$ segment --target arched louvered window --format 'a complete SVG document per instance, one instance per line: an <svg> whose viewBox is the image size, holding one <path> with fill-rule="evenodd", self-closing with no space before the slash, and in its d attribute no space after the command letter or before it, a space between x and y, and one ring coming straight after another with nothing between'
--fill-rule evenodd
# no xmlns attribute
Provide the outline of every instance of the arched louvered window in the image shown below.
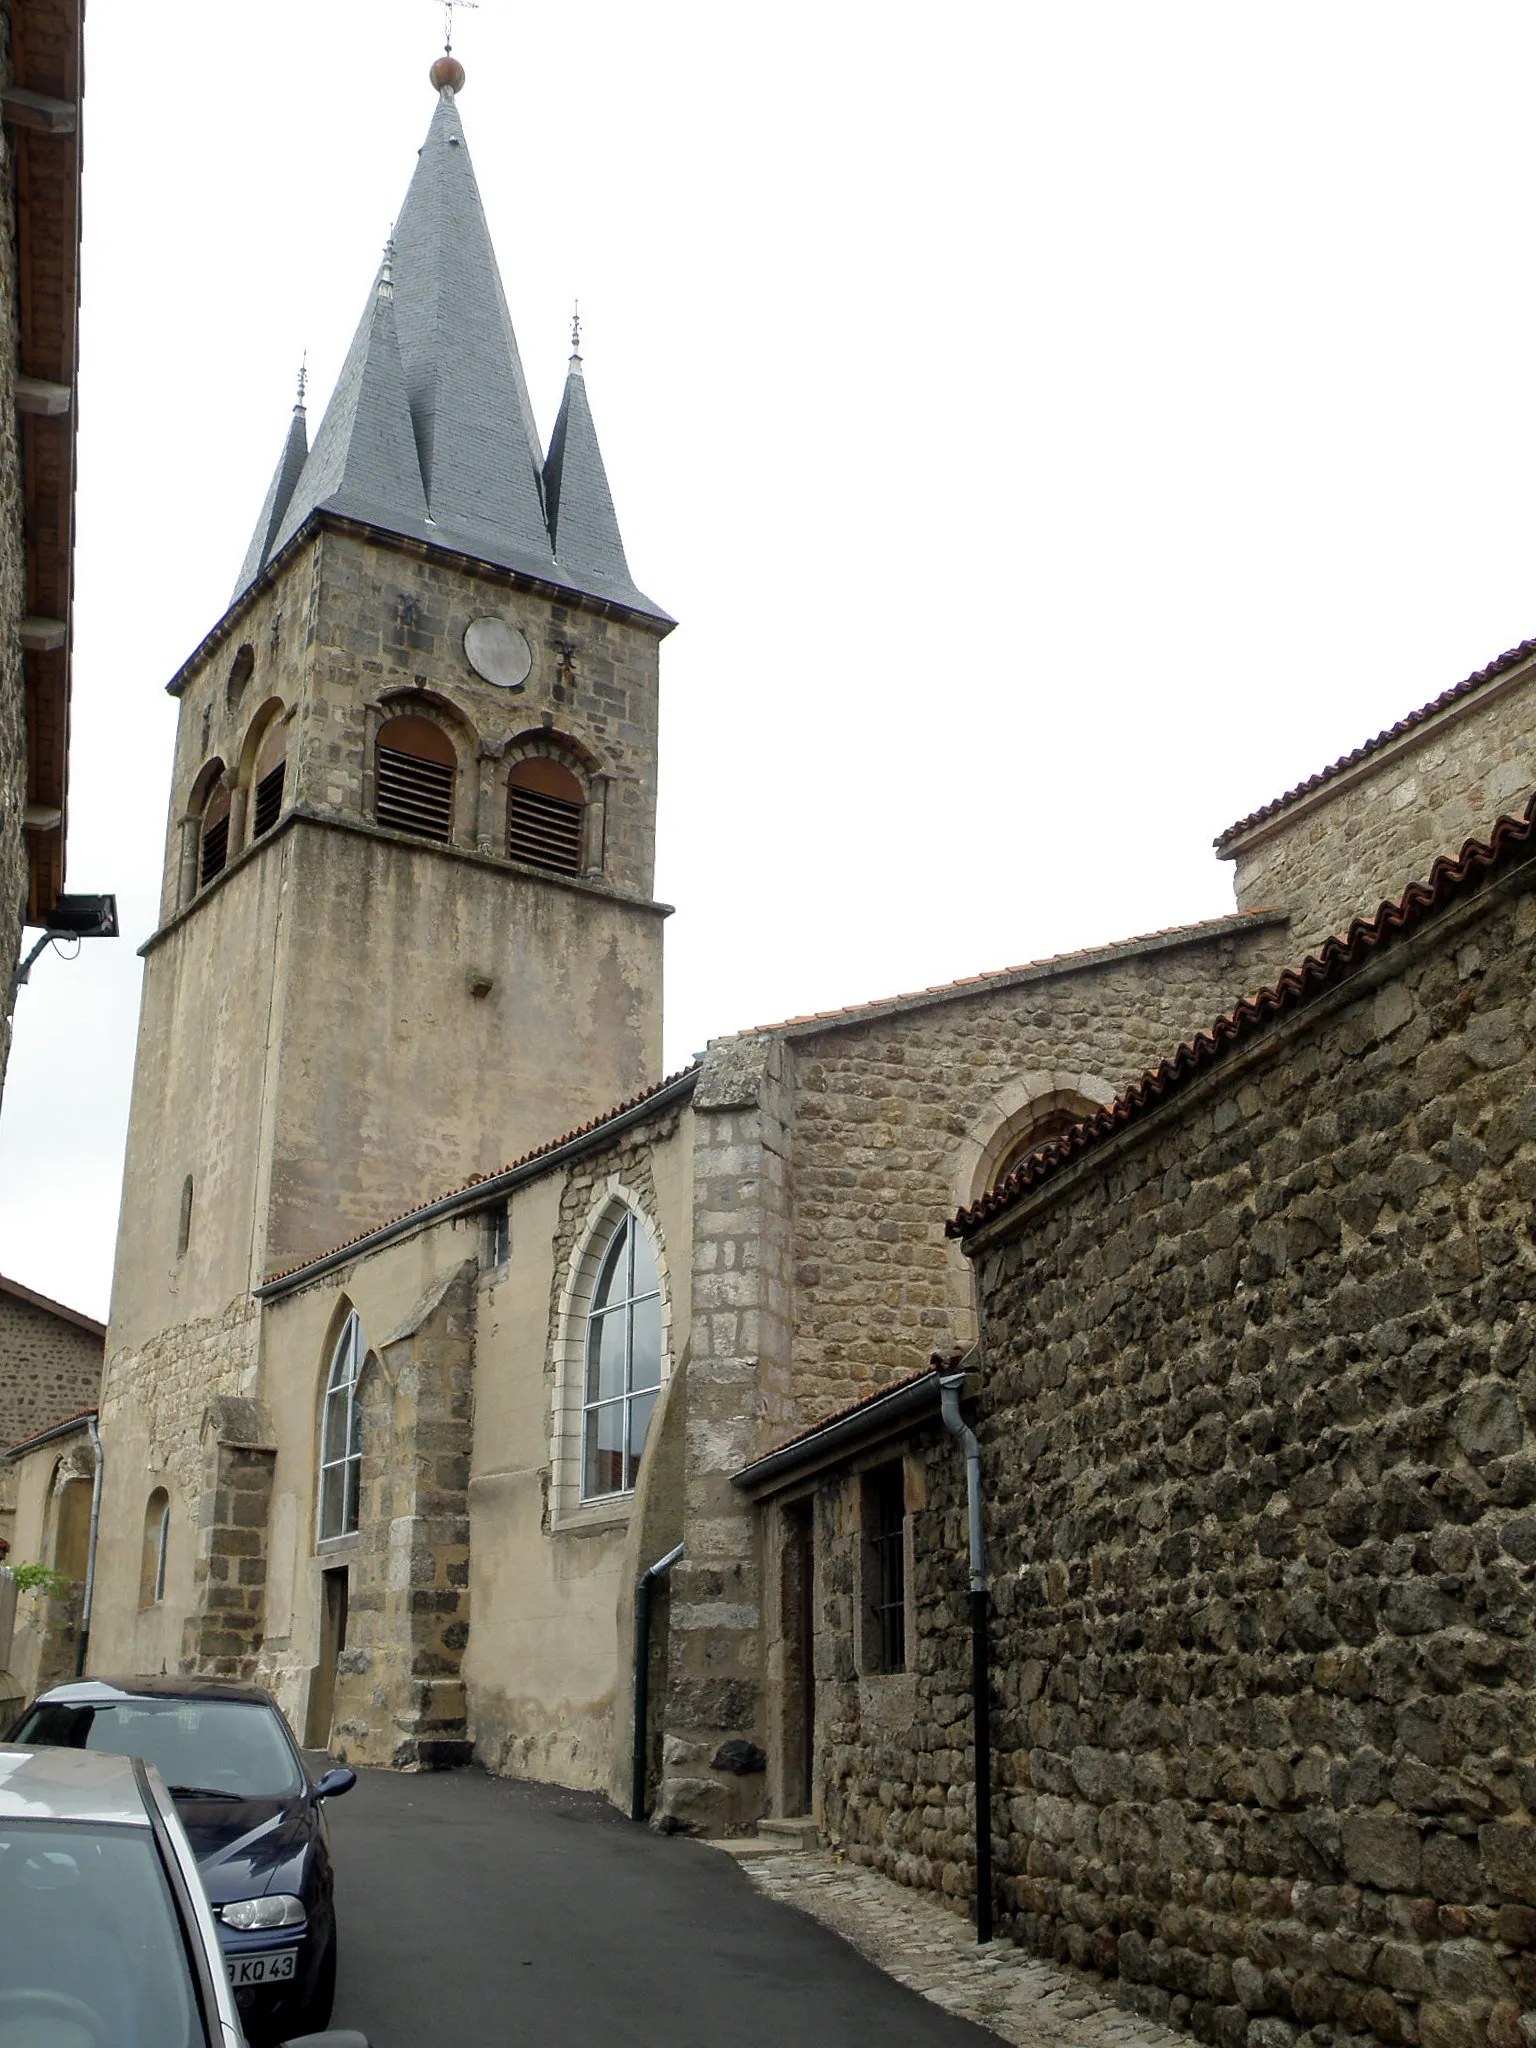
<svg viewBox="0 0 1536 2048"><path fill-rule="evenodd" d="M198 875L199 886L203 888L225 869L229 853L231 795L221 775L211 790L204 808L200 825Z"/></svg>
<svg viewBox="0 0 1536 2048"><path fill-rule="evenodd" d="M533 757L515 763L509 775L508 806L508 850L510 857L558 872L578 874L582 869L585 793L575 773L557 761L544 757Z"/></svg>
<svg viewBox="0 0 1536 2048"><path fill-rule="evenodd" d="M376 821L381 825L445 843L452 835L454 790L458 763L453 743L445 732L430 720L417 716L400 716L389 721L379 730L376 760Z"/></svg>
<svg viewBox="0 0 1536 2048"><path fill-rule="evenodd" d="M282 808L286 763L286 724L281 718L275 718L264 737L257 755L252 781L251 838L255 839L270 830L276 822Z"/></svg>
<svg viewBox="0 0 1536 2048"><path fill-rule="evenodd" d="M361 1321L355 1310L348 1313L333 1351L327 1381L322 1419L318 1534L321 1540L354 1533L359 1527L362 1442L362 1416L357 1393L365 1352Z"/></svg>

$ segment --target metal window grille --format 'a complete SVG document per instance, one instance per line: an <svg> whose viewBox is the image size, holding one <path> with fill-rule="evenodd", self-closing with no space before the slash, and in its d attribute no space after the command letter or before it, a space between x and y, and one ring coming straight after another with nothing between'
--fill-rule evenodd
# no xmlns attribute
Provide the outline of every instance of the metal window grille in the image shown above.
<svg viewBox="0 0 1536 2048"><path fill-rule="evenodd" d="M253 837L258 837L270 830L277 820L282 804L286 762L280 761L257 784L255 794L253 829Z"/></svg>
<svg viewBox="0 0 1536 2048"><path fill-rule="evenodd" d="M205 886L223 871L227 861L229 833L229 817L227 812L218 820L203 827L200 845L200 886Z"/></svg>
<svg viewBox="0 0 1536 2048"><path fill-rule="evenodd" d="M873 1526L868 1535L874 1578L870 1608L875 1625L879 1671L897 1674L905 1669L906 1627L905 1548L905 1499L902 1467L897 1463L872 1475L870 1486Z"/></svg>
<svg viewBox="0 0 1536 2048"><path fill-rule="evenodd" d="M454 767L380 745L377 751L376 817L380 825L444 843L451 838L455 773Z"/></svg>
<svg viewBox="0 0 1536 2048"><path fill-rule="evenodd" d="M362 1325L354 1310L347 1317L333 1353L325 1399L322 1432L318 1535L322 1540L355 1532L360 1522L361 1418L358 1387L364 1353Z"/></svg>
<svg viewBox="0 0 1536 2048"><path fill-rule="evenodd" d="M582 871L583 804L532 788L515 785L509 790L509 818L508 849L511 857L555 871L576 874Z"/></svg>

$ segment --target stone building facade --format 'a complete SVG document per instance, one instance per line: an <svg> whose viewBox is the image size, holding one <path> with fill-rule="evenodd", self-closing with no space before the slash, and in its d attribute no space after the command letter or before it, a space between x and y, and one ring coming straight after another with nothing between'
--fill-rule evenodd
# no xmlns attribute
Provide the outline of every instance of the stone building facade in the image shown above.
<svg viewBox="0 0 1536 2048"><path fill-rule="evenodd" d="M8 983L25 925L45 926L63 889L66 830L74 519L75 421L79 276L83 0L15 0L0 18L0 953ZM0 1004L0 1087L9 1057L12 1003Z"/></svg>
<svg viewBox="0 0 1536 2048"><path fill-rule="evenodd" d="M0 1441L10 1445L95 1406L99 1395L106 1330L103 1324L0 1276Z"/></svg>
<svg viewBox="0 0 1536 2048"><path fill-rule="evenodd" d="M989 1525L996 1599L996 1834L1004 1921L1021 1940L1122 1974L1141 2010L1188 2019L1205 2039L1256 2046L1307 2030L1425 2044L1516 2043L1536 1997L1535 1723L1536 1263L1529 1226L1535 1192L1536 799L1523 818L1291 979L959 1219L983 1305L981 1421L992 1479ZM955 1731L954 1618L921 1579L915 1736L887 1766L895 1802L869 1798L869 1757L842 1773L842 1825L879 1856L968 1860L955 1827L924 1830L929 1758ZM934 1496L954 1538L954 1459L935 1469Z"/></svg>

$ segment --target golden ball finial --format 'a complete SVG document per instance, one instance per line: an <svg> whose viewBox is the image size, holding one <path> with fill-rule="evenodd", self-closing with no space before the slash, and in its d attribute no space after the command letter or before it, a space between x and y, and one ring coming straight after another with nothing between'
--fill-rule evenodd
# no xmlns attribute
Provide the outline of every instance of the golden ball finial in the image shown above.
<svg viewBox="0 0 1536 2048"><path fill-rule="evenodd" d="M449 90L456 94L462 90L465 83L466 74L463 66L453 55L445 53L434 62L430 74L431 83L437 91Z"/></svg>

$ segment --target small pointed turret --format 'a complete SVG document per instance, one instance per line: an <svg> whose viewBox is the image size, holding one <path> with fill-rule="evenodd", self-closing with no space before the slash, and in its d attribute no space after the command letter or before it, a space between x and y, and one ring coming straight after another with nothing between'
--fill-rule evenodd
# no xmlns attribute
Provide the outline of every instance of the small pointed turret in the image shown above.
<svg viewBox="0 0 1536 2048"><path fill-rule="evenodd" d="M586 390L583 360L579 351L579 317L574 317L567 379L543 477L550 533L558 568L596 592L648 604L635 589L630 576Z"/></svg>
<svg viewBox="0 0 1536 2048"><path fill-rule="evenodd" d="M545 463L457 103L465 74L447 54L432 69L438 104L375 288L311 451L292 440L237 585L237 597L316 512L332 510L409 539L426 541L536 579L667 618L630 580L582 381L579 354L574 357L549 462Z"/></svg>
<svg viewBox="0 0 1536 2048"><path fill-rule="evenodd" d="M426 526L427 506L412 428L396 327L392 243L386 250L370 302L357 331L315 441L274 540L272 552L280 550L317 506L394 530L417 532Z"/></svg>
<svg viewBox="0 0 1536 2048"><path fill-rule="evenodd" d="M306 371L300 368L298 393L284 446L235 587L234 596L238 597L259 575L273 551L273 542L282 523L308 455L307 420L305 402Z"/></svg>

